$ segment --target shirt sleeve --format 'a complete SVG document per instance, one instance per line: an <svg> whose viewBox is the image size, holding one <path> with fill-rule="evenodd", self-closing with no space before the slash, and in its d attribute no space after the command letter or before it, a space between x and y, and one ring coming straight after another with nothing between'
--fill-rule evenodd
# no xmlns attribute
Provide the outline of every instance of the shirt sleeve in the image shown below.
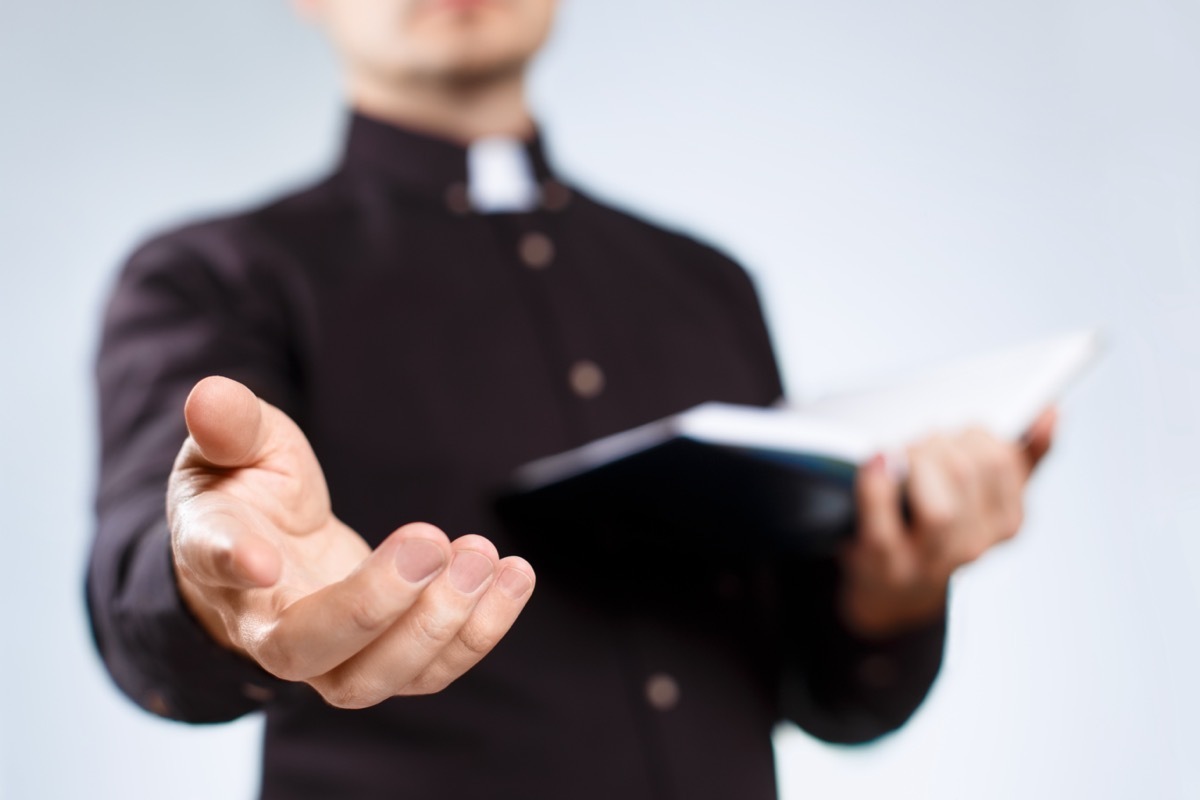
<svg viewBox="0 0 1200 800"><path fill-rule="evenodd" d="M260 707L283 684L245 658L214 643L184 606L176 584L165 514L165 490L172 464L187 434L182 411L187 394L199 379L217 373L242 381L267 400L286 409L294 397L295 372L286 347L280 308L235 265L220 265L194 247L169 238L148 243L131 257L117 282L106 311L96 365L101 443L101 460L96 505L97 525L87 576L86 596L94 639L107 668L117 685L139 705L162 716L195 722L230 720Z"/></svg>
<svg viewBox="0 0 1200 800"><path fill-rule="evenodd" d="M866 742L896 729L909 719L926 696L941 666L945 634L945 617L888 639L863 639L841 625L836 608L840 572L835 558L820 558L779 560L770 568L768 617L769 650L775 653L779 671L780 714L818 738L837 743ZM783 398L783 385L758 297L750 277L738 266L729 260L730 285L726 294L732 305L747 358L759 374L763 401L773 403Z"/></svg>
<svg viewBox="0 0 1200 800"><path fill-rule="evenodd" d="M942 660L945 632L945 616L892 637L867 639L855 635L841 623L835 605L840 577L837 562L830 558L794 561L778 569L776 643L780 673L780 715L821 739L835 743L850 744L866 742L893 731L905 723L922 703L937 676Z"/></svg>

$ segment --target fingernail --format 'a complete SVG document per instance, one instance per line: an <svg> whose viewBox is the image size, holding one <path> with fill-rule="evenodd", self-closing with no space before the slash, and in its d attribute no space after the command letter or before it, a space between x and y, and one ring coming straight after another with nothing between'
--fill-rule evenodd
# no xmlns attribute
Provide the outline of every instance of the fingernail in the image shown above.
<svg viewBox="0 0 1200 800"><path fill-rule="evenodd" d="M503 593L512 599L519 600L531 591L533 584L529 577L523 572L514 568L507 568L502 573L498 581L498 587Z"/></svg>
<svg viewBox="0 0 1200 800"><path fill-rule="evenodd" d="M877 453L869 459L865 466L865 469L873 473L882 473L886 467L886 459L882 453Z"/></svg>
<svg viewBox="0 0 1200 800"><path fill-rule="evenodd" d="M469 594L477 590L492 574L494 570L492 560L477 552L469 550L460 550L454 557L450 569L449 578L452 585L461 592Z"/></svg>
<svg viewBox="0 0 1200 800"><path fill-rule="evenodd" d="M406 580L412 583L419 583L438 572L444 566L445 558L443 551L438 545L428 539L412 538L401 543L397 548L395 556L396 567L400 575Z"/></svg>

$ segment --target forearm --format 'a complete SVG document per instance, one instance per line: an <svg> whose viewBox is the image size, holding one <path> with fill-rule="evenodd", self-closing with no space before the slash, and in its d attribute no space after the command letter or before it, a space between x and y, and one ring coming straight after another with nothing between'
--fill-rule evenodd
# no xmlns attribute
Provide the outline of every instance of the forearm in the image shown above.
<svg viewBox="0 0 1200 800"><path fill-rule="evenodd" d="M88 574L87 595L90 618L98 649L114 681L137 704L158 715L193 722L213 722L230 720L260 707L275 691L277 681L251 662L217 645L197 623L183 604L176 587L165 520L161 512L145 501L117 506L101 516Z"/></svg>
<svg viewBox="0 0 1200 800"><path fill-rule="evenodd" d="M827 564L790 575L786 614L780 619L782 647L780 703L782 715L823 740L840 743L862 743L896 730L910 718L927 695L940 669L944 648L945 614L889 637L866 637L853 633L842 623L836 601L838 575L833 565Z"/></svg>
<svg viewBox="0 0 1200 800"><path fill-rule="evenodd" d="M908 720L927 696L941 665L945 627L941 620L932 624L886 640L861 640L846 634L824 641L825 647L814 661L805 666L794 663L788 665L784 674L781 701L784 716L798 723L813 735L826 741L849 744L866 742L896 730Z"/></svg>
<svg viewBox="0 0 1200 800"><path fill-rule="evenodd" d="M215 643L201 628L181 600L176 584L165 515L167 479L187 432L183 416L184 399L195 382L208 374L253 374L255 388L279 400L288 396L272 337L264 334L270 313L250 306L221 281L215 269L189 249L160 241L136 253L119 280L108 307L96 367L102 456L97 494L97 525L87 577L87 597L90 619L98 649L116 683L139 705L161 715L198 722L232 719L262 705L275 681L261 669ZM246 320L255 320L258 327L246 331Z"/></svg>

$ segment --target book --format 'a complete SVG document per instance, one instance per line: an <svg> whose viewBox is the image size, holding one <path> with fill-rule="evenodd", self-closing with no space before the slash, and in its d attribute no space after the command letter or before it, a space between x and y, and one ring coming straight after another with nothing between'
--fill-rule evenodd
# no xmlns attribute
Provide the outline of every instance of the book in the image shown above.
<svg viewBox="0 0 1200 800"><path fill-rule="evenodd" d="M509 528L549 530L578 523L632 526L649 536L681 536L690 541L705 540L717 547L828 551L853 532L855 525L854 481L858 468L876 453L902 454L905 446L936 431L950 432L978 425L1005 439L1017 442L1042 411L1058 400L1101 351L1098 332L1089 330L959 359L894 380L800 405L767 408L710 403L523 465L496 506Z"/></svg>

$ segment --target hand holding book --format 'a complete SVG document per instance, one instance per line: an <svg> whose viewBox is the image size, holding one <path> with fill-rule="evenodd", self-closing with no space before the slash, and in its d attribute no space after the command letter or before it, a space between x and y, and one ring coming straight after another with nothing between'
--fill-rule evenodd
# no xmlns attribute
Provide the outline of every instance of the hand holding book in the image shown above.
<svg viewBox="0 0 1200 800"><path fill-rule="evenodd" d="M762 408L709 403L521 467L497 509L510 528L536 545L562 531L580 528L634 530L643 542L669 548L680 541L719 554L771 558L776 554L839 555L846 574L841 607L846 624L862 635L885 636L940 614L950 573L1016 532L1022 516L1022 491L1033 469L1050 446L1055 416L1052 405L1098 353L1098 336L1086 331L958 361L868 389L794 407Z"/></svg>
<svg viewBox="0 0 1200 800"><path fill-rule="evenodd" d="M976 559L992 547L1015 536L1023 520L1023 492L1028 479L1050 447L1057 414L1053 408L1042 413L1019 442L1004 441L978 427L953 435L934 435L910 446L907 451L907 475L902 482L880 454L873 457L860 469L855 489L858 525L856 534L841 552L843 578L840 603L844 624L865 637L889 636L931 621L943 614L948 583L953 571ZM901 513L901 492L909 513Z"/></svg>

